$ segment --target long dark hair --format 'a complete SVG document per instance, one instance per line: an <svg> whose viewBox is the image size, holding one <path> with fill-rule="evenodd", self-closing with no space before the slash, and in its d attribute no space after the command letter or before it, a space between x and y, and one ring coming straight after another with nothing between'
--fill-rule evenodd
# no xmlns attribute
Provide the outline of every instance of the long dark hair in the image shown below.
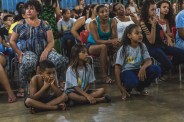
<svg viewBox="0 0 184 122"><path fill-rule="evenodd" d="M117 11L115 7L119 4L121 3L115 3L113 6L113 11L116 12Z"/></svg>
<svg viewBox="0 0 184 122"><path fill-rule="evenodd" d="M141 16L140 14L141 21L145 22L143 23L148 23L149 21L149 9L150 5L156 4L154 0L145 0L145 2L143 4L141 11Z"/></svg>
<svg viewBox="0 0 184 122"><path fill-rule="evenodd" d="M90 10L90 5L86 5L88 6L85 6L82 12L82 16L86 16L87 18L87 10Z"/></svg>
<svg viewBox="0 0 184 122"><path fill-rule="evenodd" d="M163 3L167 3L169 6L169 11L167 15L166 14L164 18L168 20L170 28L172 28L175 24L175 19L174 21L175 16L174 18L174 12L172 11L174 11L172 6L170 2L166 0L162 0L157 3L157 8L160 8Z"/></svg>
<svg viewBox="0 0 184 122"><path fill-rule="evenodd" d="M99 5L96 9L96 13L98 14L101 8L107 7L104 5Z"/></svg>
<svg viewBox="0 0 184 122"><path fill-rule="evenodd" d="M123 50L122 50L124 55L125 53L126 55L126 50L127 46L131 44L131 41L129 37L128 38L128 34L131 34L134 29L141 26L134 24L130 24L130 25L126 27L124 34L121 40L123 46ZM139 44L142 50L142 43L139 43Z"/></svg>
<svg viewBox="0 0 184 122"><path fill-rule="evenodd" d="M130 4L130 0L128 0L126 5L129 5Z"/></svg>
<svg viewBox="0 0 184 122"><path fill-rule="evenodd" d="M89 13L89 17L88 17L89 19L92 15L92 9L93 9L99 4L92 4L90 7Z"/></svg>
<svg viewBox="0 0 184 122"><path fill-rule="evenodd" d="M40 14L42 10L42 7L39 1L37 0L31 0L27 1L24 5L25 9L29 8L27 7L30 6L34 6L37 12Z"/></svg>
<svg viewBox="0 0 184 122"><path fill-rule="evenodd" d="M85 49L86 49L86 45L80 44L76 44L72 47L70 57L70 64L69 67L70 65L72 69L76 74L78 80L78 75L79 77L77 69L79 65L79 53ZM86 63L84 60L83 64L86 70Z"/></svg>

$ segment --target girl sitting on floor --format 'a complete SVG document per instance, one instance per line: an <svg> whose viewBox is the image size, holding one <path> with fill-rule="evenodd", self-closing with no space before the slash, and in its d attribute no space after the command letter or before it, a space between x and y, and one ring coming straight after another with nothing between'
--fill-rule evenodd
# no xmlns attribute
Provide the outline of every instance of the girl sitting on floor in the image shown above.
<svg viewBox="0 0 184 122"><path fill-rule="evenodd" d="M87 49L85 45L79 44L77 44L72 47L70 59L70 65L68 69L67 70L66 75L65 92L68 96L69 99L75 102L80 103L87 103L94 104L98 102L109 102L111 101L109 97L108 96L104 96L105 92L104 88L92 89L90 87L91 83L92 83L96 80L94 74L94 73L90 65L86 62L88 58Z"/></svg>

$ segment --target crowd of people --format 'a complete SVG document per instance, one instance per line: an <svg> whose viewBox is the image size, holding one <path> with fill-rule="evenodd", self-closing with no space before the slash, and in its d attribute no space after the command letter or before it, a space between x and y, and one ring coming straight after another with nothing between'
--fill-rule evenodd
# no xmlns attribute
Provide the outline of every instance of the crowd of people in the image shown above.
<svg viewBox="0 0 184 122"><path fill-rule="evenodd" d="M1 15L0 42L0 82L8 94L8 103L16 102L18 96L26 99L24 102L26 107L31 108L31 114L41 110L65 110L67 106L71 106L75 104L109 102L111 101L111 97L106 94L104 88L100 88L92 89L91 84L95 82L96 78L93 69L90 64L89 55L99 58L100 70L100 78L103 83L111 84L116 83L121 93L122 100L124 100L131 96L131 91L134 89L142 95L148 95L149 91L144 88L148 87L157 77L161 80L167 80L165 76L167 71L172 69L174 65L180 64L184 64L184 20L184 9L177 14L174 6L167 0L161 0L157 3L153 0L145 0L141 7L137 6L134 0L128 0L127 4L118 3L98 5L100 4L85 5L84 0L80 0L80 5L71 10L67 9L61 9L57 0L30 0L25 3L21 2L16 5L17 13L13 14L2 12ZM8 74L7 67L13 58L17 58L19 64L18 73L19 71L18 82L19 87L15 96L10 85ZM107 74L108 63L114 61L115 80ZM60 45L54 45L56 39L60 39ZM158 61L159 65L152 64L152 59ZM60 46L60 51L55 49L56 46ZM29 85L29 92L25 90Z"/></svg>

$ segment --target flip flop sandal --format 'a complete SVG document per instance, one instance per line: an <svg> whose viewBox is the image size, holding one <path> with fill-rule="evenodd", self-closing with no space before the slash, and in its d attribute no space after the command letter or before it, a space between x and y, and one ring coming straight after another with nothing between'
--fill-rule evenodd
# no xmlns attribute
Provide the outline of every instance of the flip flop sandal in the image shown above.
<svg viewBox="0 0 184 122"><path fill-rule="evenodd" d="M17 92L16 96L20 98L24 98L25 96L25 92Z"/></svg>
<svg viewBox="0 0 184 122"><path fill-rule="evenodd" d="M149 91L148 90L144 90L139 93L144 96L148 96L149 95Z"/></svg>

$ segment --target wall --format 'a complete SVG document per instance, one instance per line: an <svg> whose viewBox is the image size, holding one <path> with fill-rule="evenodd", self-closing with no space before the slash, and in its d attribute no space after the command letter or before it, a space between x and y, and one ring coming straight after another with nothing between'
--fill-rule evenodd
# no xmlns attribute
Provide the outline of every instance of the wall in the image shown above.
<svg viewBox="0 0 184 122"><path fill-rule="evenodd" d="M15 11L16 7L16 4L19 2L25 2L28 0L0 0L1 4L1 8L0 8L1 10L5 10L5 9L12 12ZM72 9L78 4L78 0L59 0L60 6L61 8L68 9ZM85 0L85 3L88 4L92 4L97 3L101 4L106 3L110 3L119 1L119 0ZM122 1L124 1L125 4L127 0L120 0Z"/></svg>

